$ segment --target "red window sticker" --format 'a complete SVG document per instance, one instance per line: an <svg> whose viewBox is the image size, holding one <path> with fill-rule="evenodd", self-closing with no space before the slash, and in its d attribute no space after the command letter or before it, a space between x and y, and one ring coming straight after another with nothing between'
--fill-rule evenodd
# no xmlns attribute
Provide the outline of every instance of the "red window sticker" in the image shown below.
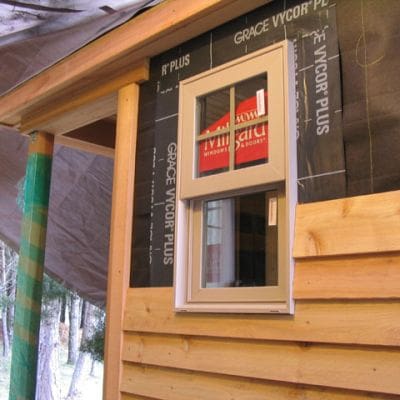
<svg viewBox="0 0 400 400"><path fill-rule="evenodd" d="M243 164L251 163L261 160L267 161L268 157L268 122L263 122L235 131L235 167L239 167ZM201 141L199 145L199 173L209 172L215 170L226 168L229 166L229 144L230 140L229 133L226 133ZM235 125L238 125L255 120L268 113L267 109L260 116L259 112L260 106L257 107L257 96L253 96L243 101L236 107L235 114ZM216 132L230 127L230 114L229 112L201 132L199 136ZM267 105L267 92L264 91L265 108ZM258 105L260 100L258 98Z"/></svg>

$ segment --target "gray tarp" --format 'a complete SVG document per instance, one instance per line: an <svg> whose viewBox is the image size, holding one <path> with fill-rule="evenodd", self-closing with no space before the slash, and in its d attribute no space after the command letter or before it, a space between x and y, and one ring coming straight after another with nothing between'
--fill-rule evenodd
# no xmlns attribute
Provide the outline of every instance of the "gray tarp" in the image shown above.
<svg viewBox="0 0 400 400"><path fill-rule="evenodd" d="M23 31L19 31L13 34L1 35L2 20L0 15L0 94L3 94L28 79L97 38L130 19L141 10L146 7L150 7L160 2L160 0L130 0L131 5L120 10L90 19L87 14L85 20L81 13L48 17L45 22ZM96 3L104 5L107 1L101 3L97 0L93 0L92 8ZM38 16L39 21L47 16Z"/></svg>
<svg viewBox="0 0 400 400"><path fill-rule="evenodd" d="M113 160L57 145L54 152L45 266L48 273L96 303L103 303L105 299L107 275L109 231L113 165ZM0 36L0 94L4 94L17 85L103 34L126 21L146 6L150 6L160 1L132 0L130 6L118 11L110 13L110 8L106 15L82 22L82 15L76 14L51 18L52 28L45 24L12 34ZM21 213L17 205L18 187L24 176L28 149L28 138L22 136L15 130L0 126L0 238L18 251L19 245ZM72 25L78 20L80 24L65 28L66 18Z"/></svg>
<svg viewBox="0 0 400 400"><path fill-rule="evenodd" d="M100 156L60 146L56 146L54 151L45 264L48 273L97 303L101 303L105 300L109 229L111 202L113 160ZM0 137L0 237L17 251L19 246L21 212L17 204L17 198L21 193L22 181L24 176L28 146L28 139L10 130L2 129Z"/></svg>

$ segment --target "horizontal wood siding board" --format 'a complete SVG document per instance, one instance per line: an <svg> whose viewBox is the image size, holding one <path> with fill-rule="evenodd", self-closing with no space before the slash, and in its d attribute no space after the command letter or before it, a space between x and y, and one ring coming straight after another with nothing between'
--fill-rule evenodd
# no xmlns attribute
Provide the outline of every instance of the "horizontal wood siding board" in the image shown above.
<svg viewBox="0 0 400 400"><path fill-rule="evenodd" d="M141 396L136 395L127 393L122 393L121 396L121 400L159 400L155 398L153 398ZM153 383L154 385L154 382Z"/></svg>
<svg viewBox="0 0 400 400"><path fill-rule="evenodd" d="M295 258L318 256L375 253L383 252L400 251L400 191L395 191L371 195L298 205L296 212L296 220L295 241L293 253Z"/></svg>
<svg viewBox="0 0 400 400"><path fill-rule="evenodd" d="M373 399L386 400L393 399L393 396L343 390L336 390L292 384L286 384L260 380L235 377L174 369L145 366L137 364L125 363L123 373L121 390L127 393L132 393L136 395L151 396L142 398L152 398L162 400L261 400L269 399L278 400L319 400L323 399L336 400L362 400ZM134 399L128 397L122 399ZM143 397L134 397L139 399Z"/></svg>
<svg viewBox="0 0 400 400"><path fill-rule="evenodd" d="M400 395L400 350L352 346L302 345L282 342L231 340L170 335L141 334L131 333L124 335L123 361L166 367L252 378L338 388Z"/></svg>
<svg viewBox="0 0 400 400"><path fill-rule="evenodd" d="M201 314L177 313L173 312L173 288L137 288L128 290L124 321L124 330L141 332L207 336L213 337L232 338L310 342L396 346L400 346L400 301L297 301L294 316L258 315Z"/></svg>
<svg viewBox="0 0 400 400"><path fill-rule="evenodd" d="M294 291L294 299L301 299L400 299L400 253L392 254L327 258L297 259L295 268Z"/></svg>

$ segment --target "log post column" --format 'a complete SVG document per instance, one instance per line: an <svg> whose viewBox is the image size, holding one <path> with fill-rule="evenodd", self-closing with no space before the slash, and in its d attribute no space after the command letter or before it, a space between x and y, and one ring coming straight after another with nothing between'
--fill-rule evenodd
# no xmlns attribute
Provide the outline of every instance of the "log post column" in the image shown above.
<svg viewBox="0 0 400 400"><path fill-rule="evenodd" d="M43 132L39 132L31 135L25 179L23 213L17 279L17 289L15 313L9 400L35 400L36 383L42 291L47 223L54 136Z"/></svg>

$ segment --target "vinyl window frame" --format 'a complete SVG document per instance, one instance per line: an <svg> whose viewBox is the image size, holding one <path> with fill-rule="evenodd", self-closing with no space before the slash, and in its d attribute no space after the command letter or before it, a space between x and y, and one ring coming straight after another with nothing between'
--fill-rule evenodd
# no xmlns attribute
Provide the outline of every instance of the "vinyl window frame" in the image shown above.
<svg viewBox="0 0 400 400"><path fill-rule="evenodd" d="M295 205L297 200L296 181L295 93L293 45L288 41L283 41L238 59L206 72L180 82L178 141L177 195L175 245L175 311L257 313L292 313L294 309L292 298L292 285L293 261L290 253L292 248ZM206 200L219 199L277 188L279 193L278 200L278 254L279 258L278 275L278 286L213 288L201 288L201 267L203 231L202 220L202 202ZM258 75L267 71L268 81L268 119L269 145L268 162L258 165L202 177L197 177L196 140L195 134L198 114L197 98Z"/></svg>

